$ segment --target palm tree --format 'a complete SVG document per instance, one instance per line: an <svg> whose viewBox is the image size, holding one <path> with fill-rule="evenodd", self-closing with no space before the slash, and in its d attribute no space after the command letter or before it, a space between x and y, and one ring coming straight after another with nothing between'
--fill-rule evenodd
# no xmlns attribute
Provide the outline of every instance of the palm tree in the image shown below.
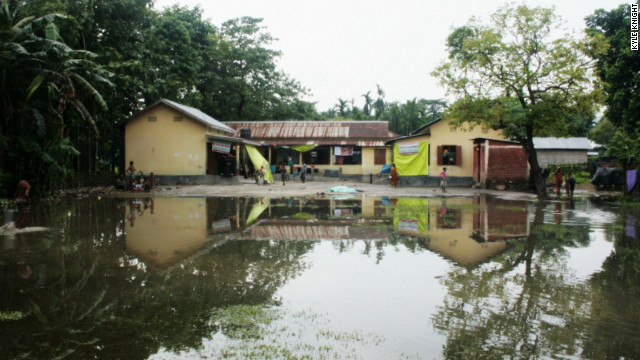
<svg viewBox="0 0 640 360"><path fill-rule="evenodd" d="M66 165L70 164L71 157L79 154L69 137L69 128L80 120L89 125L97 138L98 133L94 114L86 104L95 104L103 110L107 109L106 103L95 86L99 84L111 85L108 78L112 75L92 60L97 56L87 51L74 50L60 40L54 21L65 17L57 14L49 14L38 18L31 16L17 19L21 3L8 0L0 0L0 117L0 134L7 135L7 141L1 141L0 170L7 169L10 174L19 175L26 170L45 169L58 172L53 177L66 174ZM67 106L75 110L73 114L67 112ZM12 149L10 159L6 154L8 149ZM13 4L17 4L15 9L10 8Z"/></svg>
<svg viewBox="0 0 640 360"><path fill-rule="evenodd" d="M368 91L368 92L362 95L365 99L365 103L363 107L363 112L366 117L368 117L370 116L373 100L370 96L371 91Z"/></svg>
<svg viewBox="0 0 640 360"><path fill-rule="evenodd" d="M338 110L340 116L342 117L346 117L347 115L348 105L348 101L344 99L340 98L338 98L338 102L335 106L336 110Z"/></svg>
<svg viewBox="0 0 640 360"><path fill-rule="evenodd" d="M384 112L385 108L385 104L384 99L385 94L379 84L376 84L378 97L377 98L373 105L375 110L375 118L378 119L381 117Z"/></svg>

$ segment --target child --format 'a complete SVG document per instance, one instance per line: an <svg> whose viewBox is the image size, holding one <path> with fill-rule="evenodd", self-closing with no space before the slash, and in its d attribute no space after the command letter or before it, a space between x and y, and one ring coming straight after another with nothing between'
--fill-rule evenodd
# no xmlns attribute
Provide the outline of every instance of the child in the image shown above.
<svg viewBox="0 0 640 360"><path fill-rule="evenodd" d="M444 167L442 172L440 174L440 184L442 191L442 193L446 193L447 180L446 167Z"/></svg>

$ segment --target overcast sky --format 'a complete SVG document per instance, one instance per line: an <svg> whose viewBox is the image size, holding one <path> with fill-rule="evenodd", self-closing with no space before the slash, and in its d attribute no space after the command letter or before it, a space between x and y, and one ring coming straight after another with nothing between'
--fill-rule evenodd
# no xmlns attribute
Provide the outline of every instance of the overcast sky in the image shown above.
<svg viewBox="0 0 640 360"><path fill-rule="evenodd" d="M267 31L278 40L271 47L282 52L278 65L282 70L311 91L311 96L304 100L316 102L318 111L324 111L336 104L338 98L354 99L357 106L362 107L363 96L368 90L375 99L377 83L384 89L387 101L404 101L414 98L443 99L446 93L429 73L446 57L445 42L452 28L466 24L471 16L486 19L506 2L502 0L473 1L393 0L230 0L223 1L180 0L180 5L192 7L200 5L204 12L204 17L217 26L230 19L245 16L262 18ZM531 0L524 3L530 6L556 6L556 14L563 18L566 28L581 36L585 27L584 18L599 8L610 10L623 3L615 0ZM155 8L159 10L178 2L176 0L155 0Z"/></svg>

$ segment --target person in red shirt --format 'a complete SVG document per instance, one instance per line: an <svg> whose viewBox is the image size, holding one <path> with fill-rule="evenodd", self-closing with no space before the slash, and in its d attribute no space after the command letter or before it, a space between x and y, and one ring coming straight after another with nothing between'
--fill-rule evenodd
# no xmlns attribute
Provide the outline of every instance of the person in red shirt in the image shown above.
<svg viewBox="0 0 640 360"><path fill-rule="evenodd" d="M563 175L564 175L562 170L561 167L557 167L555 171L553 172L555 183L557 196L560 197L561 187L563 180Z"/></svg>

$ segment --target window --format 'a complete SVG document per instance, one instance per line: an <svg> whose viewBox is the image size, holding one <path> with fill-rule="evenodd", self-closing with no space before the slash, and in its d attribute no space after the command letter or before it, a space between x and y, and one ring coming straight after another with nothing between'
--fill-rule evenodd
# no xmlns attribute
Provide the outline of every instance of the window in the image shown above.
<svg viewBox="0 0 640 360"><path fill-rule="evenodd" d="M438 154L438 165L456 165L460 166L462 158L461 146L451 145L441 145L437 147Z"/></svg>
<svg viewBox="0 0 640 360"><path fill-rule="evenodd" d="M304 153L303 160L309 165L330 165L330 146L318 146L312 150Z"/></svg>
<svg viewBox="0 0 640 360"><path fill-rule="evenodd" d="M335 158L334 163L341 165L356 165L362 163L362 147L346 146L334 146L334 154Z"/></svg>
<svg viewBox="0 0 640 360"><path fill-rule="evenodd" d="M150 116L147 118L148 122L157 122L157 117L155 116Z"/></svg>
<svg viewBox="0 0 640 360"><path fill-rule="evenodd" d="M450 229L461 228L461 209L448 209L443 207L438 210L437 219L437 227L441 229Z"/></svg>
<svg viewBox="0 0 640 360"><path fill-rule="evenodd" d="M183 120L182 116L176 116L173 118L174 122L181 122Z"/></svg>
<svg viewBox="0 0 640 360"><path fill-rule="evenodd" d="M382 165L386 164L386 149L374 149L374 164L377 165Z"/></svg>

